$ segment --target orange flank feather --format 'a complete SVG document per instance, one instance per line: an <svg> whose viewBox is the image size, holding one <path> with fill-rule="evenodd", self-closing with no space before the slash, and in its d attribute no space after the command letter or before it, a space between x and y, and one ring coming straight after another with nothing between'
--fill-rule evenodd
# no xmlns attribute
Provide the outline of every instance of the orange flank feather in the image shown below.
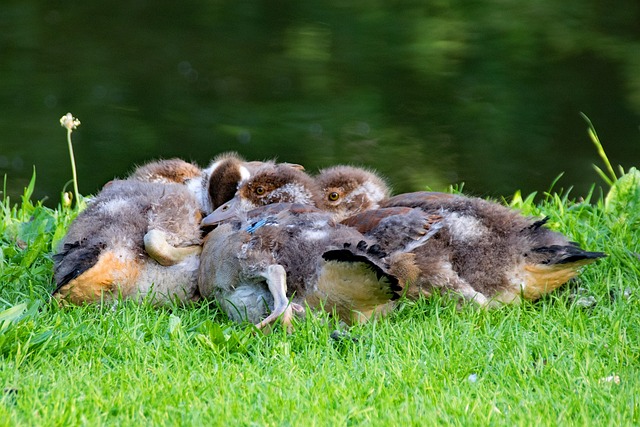
<svg viewBox="0 0 640 427"><path fill-rule="evenodd" d="M364 263L351 263L332 261L328 261L323 267L318 278L317 289L316 293L309 293L306 298L306 302L311 306L321 306L330 313L335 311L339 318L351 323L362 323L366 321L374 314L377 307L388 303L392 296L391 286L387 277L383 276L379 277Z"/></svg>
<svg viewBox="0 0 640 427"><path fill-rule="evenodd" d="M567 264L546 264L525 265L526 277L526 284L522 290L522 294L525 299L531 300L535 300L539 298L543 295L553 291L574 277L579 273L579 268L595 261L597 259L586 259Z"/></svg>
<svg viewBox="0 0 640 427"><path fill-rule="evenodd" d="M100 256L96 264L82 274L60 288L54 297L59 300L66 300L75 304L79 304L90 301L98 301L102 298L109 299L116 297L119 291L124 295L129 295L133 290L132 288L137 280L141 269L140 262L129 260L125 262L115 252L104 252Z"/></svg>

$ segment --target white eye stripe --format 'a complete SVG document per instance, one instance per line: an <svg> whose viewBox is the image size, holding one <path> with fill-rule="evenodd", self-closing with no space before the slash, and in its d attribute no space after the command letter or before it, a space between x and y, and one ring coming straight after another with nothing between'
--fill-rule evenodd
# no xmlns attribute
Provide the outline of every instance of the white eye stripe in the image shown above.
<svg viewBox="0 0 640 427"><path fill-rule="evenodd" d="M241 182L245 181L249 179L251 175L248 169L244 166L240 166L239 168L240 176L241 176L240 181Z"/></svg>

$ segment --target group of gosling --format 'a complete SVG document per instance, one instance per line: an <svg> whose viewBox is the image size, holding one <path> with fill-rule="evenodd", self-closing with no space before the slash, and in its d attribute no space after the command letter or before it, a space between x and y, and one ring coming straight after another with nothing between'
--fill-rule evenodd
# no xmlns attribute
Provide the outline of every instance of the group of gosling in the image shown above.
<svg viewBox="0 0 640 427"><path fill-rule="evenodd" d="M545 227L546 219L532 219L498 203L472 197L434 192L415 192L392 196L384 180L372 171L350 166L332 166L311 177L298 164L246 161L233 152L217 156L206 169L178 159L155 161L139 167L127 178L108 182L71 224L54 257L55 299L75 304L102 302L121 298L154 301L215 299L233 321L254 323L260 329L279 320L289 329L294 316L310 310L325 310L350 325L390 311L399 297L414 299L442 293L486 307L537 299L575 277L581 267L606 255L600 252L587 252L561 234Z"/></svg>

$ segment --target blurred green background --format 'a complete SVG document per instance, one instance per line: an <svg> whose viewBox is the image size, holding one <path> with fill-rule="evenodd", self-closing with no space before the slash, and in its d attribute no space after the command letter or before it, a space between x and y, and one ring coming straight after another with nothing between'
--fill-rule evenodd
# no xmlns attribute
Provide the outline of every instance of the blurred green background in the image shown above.
<svg viewBox="0 0 640 427"><path fill-rule="evenodd" d="M573 196L585 195L591 183L600 182L590 164L601 163L586 133L581 111L591 118L614 165L640 166L640 1L622 0L612 3L603 0L461 1L178 1L152 0L63 2L55 0L4 0L0 6L0 173L7 176L6 193L14 200L27 184L35 164L37 176L35 197L55 206L71 174L64 129L59 126L59 117L70 111L83 122L73 136L81 194L93 194L112 177L125 175L137 164L156 158L177 156L205 165L220 151L236 150L249 159L273 158L303 164L310 171L340 162L372 167L386 175L396 191L443 188L452 183L465 183L465 192L483 196L510 196L515 190L544 191L561 172L566 172L557 187L574 186Z"/></svg>

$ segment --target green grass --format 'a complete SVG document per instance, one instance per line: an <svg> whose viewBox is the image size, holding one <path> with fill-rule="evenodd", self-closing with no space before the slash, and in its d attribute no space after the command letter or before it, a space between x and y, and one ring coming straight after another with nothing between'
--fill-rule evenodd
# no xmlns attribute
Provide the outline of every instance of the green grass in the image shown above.
<svg viewBox="0 0 640 427"><path fill-rule="evenodd" d="M585 269L583 274L568 286L538 302L484 311L468 305L460 309L445 297L416 302L402 301L397 311L387 318L352 328L332 339L336 324L324 316L300 321L291 336L278 327L268 336L231 322L212 305L199 304L158 308L124 301L114 305L60 308L47 297L53 288L51 252L78 211L63 205L54 210L30 201L34 180L26 190L19 207L4 198L0 211L0 426L29 425L437 425L636 425L640 423L640 234L640 188L637 171L632 170L617 180L606 196L599 191L578 203L565 194L547 193L537 205L532 197L515 196L512 205L529 215L550 215L550 226L567 234L588 249L608 252L609 257ZM591 296L595 304L582 304Z"/></svg>

